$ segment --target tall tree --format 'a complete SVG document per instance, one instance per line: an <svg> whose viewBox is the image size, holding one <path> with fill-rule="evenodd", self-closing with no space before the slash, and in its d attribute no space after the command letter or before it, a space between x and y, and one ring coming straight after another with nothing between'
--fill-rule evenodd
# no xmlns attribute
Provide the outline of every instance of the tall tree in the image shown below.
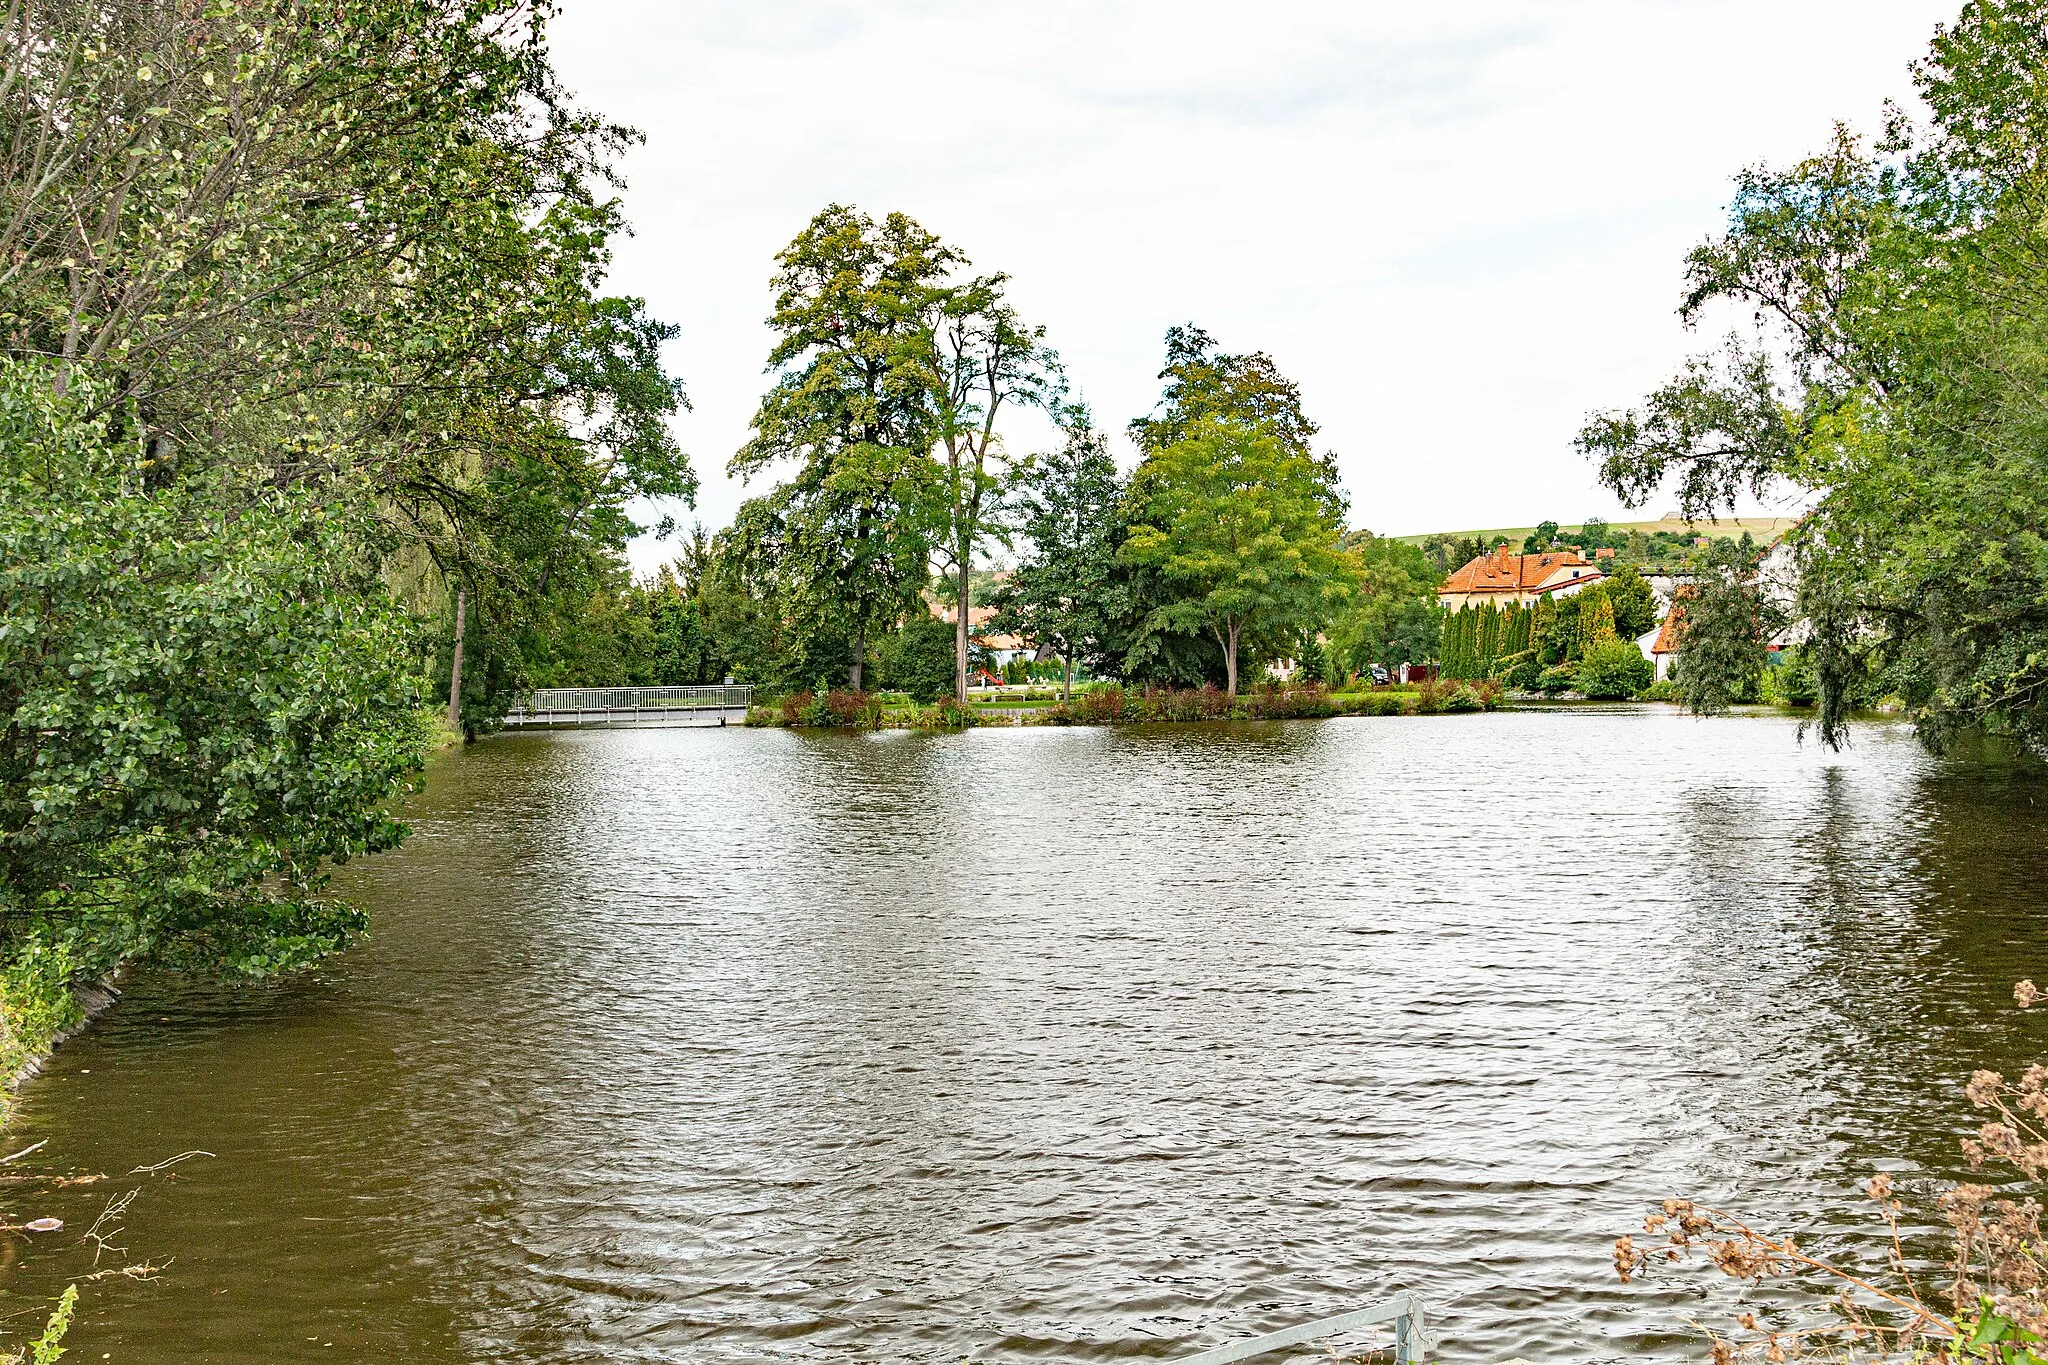
<svg viewBox="0 0 2048 1365"><path fill-rule="evenodd" d="M0 343L12 358L54 357L61 384L87 370L110 427L132 431L159 461L255 471L270 486L363 480L400 537L386 568L415 608L464 618L464 724L486 723L507 699L535 635L553 627L636 530L623 509L637 497L694 495L695 477L666 429L684 396L659 359L670 329L646 317L638 301L600 295L619 208L602 197L611 159L636 135L575 109L556 83L546 52L550 5L533 0L283 0L263 6L55 0L11 8L0 39Z"/></svg>
<svg viewBox="0 0 2048 1365"><path fill-rule="evenodd" d="M1003 298L1005 275L979 277L934 291L933 368L939 377L936 406L944 528L938 544L939 556L952 582L955 611L955 691L958 702L966 704L971 604L970 577L976 548L992 531L1002 536L1002 524L993 513L1007 477L997 423L1003 407L1043 405L1051 395L1058 362L1045 344L1043 328L1025 326Z"/></svg>
<svg viewBox="0 0 2048 1365"><path fill-rule="evenodd" d="M785 459L798 462L790 480L764 499L764 515L780 524L775 543L786 597L811 626L837 628L847 640L846 677L859 690L870 643L918 607L933 542L944 528L942 494L929 453L944 435L935 397L946 381L935 369L934 319L958 254L901 213L879 221L836 203L819 212L777 258L775 308L768 322L779 336L767 362L778 378L756 410L753 438L730 460L731 473L748 478Z"/></svg>
<svg viewBox="0 0 2048 1365"><path fill-rule="evenodd" d="M1162 397L1152 413L1131 422L1127 430L1143 456L1123 509L1119 541L1127 542L1132 526L1149 516L1142 490L1149 480L1151 459L1201 430L1205 423L1222 423L1265 434L1292 456L1311 462L1319 479L1334 491L1338 480L1332 456L1315 454L1310 443L1318 428L1304 413L1298 386L1263 352L1237 354L1222 352L1211 335L1189 323L1167 330ZM1115 624L1119 669L1124 675L1177 681L1228 680L1241 661L1228 659L1222 643L1201 627L1171 628L1166 622L1186 616L1161 610L1182 600L1189 584L1167 582L1161 561L1120 554L1119 620ZM1286 639L1253 636L1259 649L1286 650Z"/></svg>
<svg viewBox="0 0 2048 1365"><path fill-rule="evenodd" d="M1060 448L1031 458L1017 471L1015 498L1029 552L996 593L996 627L1057 650L1064 668L1063 697L1070 697L1076 658L1099 649L1116 611L1117 584L1115 578L1119 501L1122 491L1105 438L1094 429L1086 406L1075 403L1055 407L1065 439Z"/></svg>
<svg viewBox="0 0 2048 1365"><path fill-rule="evenodd" d="M1642 637L1659 623L1659 611L1655 592L1633 563L1624 563L1612 569L1608 579L1599 586L1612 607L1615 629L1621 638L1633 640Z"/></svg>
<svg viewBox="0 0 2048 1365"><path fill-rule="evenodd" d="M1797 492L1814 508L1793 539L1804 573L1801 596L1819 660L1821 738L1840 743L1851 683L1869 666L1885 666L1927 741L1939 748L1966 728L2003 733L2038 751L2048 749L2048 450L2048 50L2043 0L1977 0L1938 33L1913 73L1929 117L1920 125L1899 114L1874 149L1844 128L1819 153L1785 169L1753 169L1739 180L1726 232L1689 255L1682 316L1691 321L1714 303L1731 303L1760 320L1758 334L1696 359L1632 410L1594 415L1579 438L1611 487L1635 503L1673 481L1689 514L1732 505L1738 493Z"/></svg>
<svg viewBox="0 0 2048 1365"><path fill-rule="evenodd" d="M1128 562L1156 569L1172 596L1149 612L1145 624L1148 639L1168 631L1207 630L1224 653L1228 694L1236 695L1242 647L1247 633L1286 634L1326 623L1350 595L1355 568L1340 546L1344 502L1325 466L1280 436L1236 420L1205 417L1195 422L1186 436L1153 453L1136 472L1130 495L1137 511L1121 553Z"/></svg>
<svg viewBox="0 0 2048 1365"><path fill-rule="evenodd" d="M1165 364L1159 376L1166 384L1155 413L1132 420L1127 431L1142 453L1152 454L1193 435L1198 424L1208 419L1226 420L1264 431L1293 453L1312 458L1311 442L1319 428L1303 413L1299 386L1280 372L1272 358L1264 352L1232 354L1220 351L1212 335L1191 323L1168 328Z"/></svg>

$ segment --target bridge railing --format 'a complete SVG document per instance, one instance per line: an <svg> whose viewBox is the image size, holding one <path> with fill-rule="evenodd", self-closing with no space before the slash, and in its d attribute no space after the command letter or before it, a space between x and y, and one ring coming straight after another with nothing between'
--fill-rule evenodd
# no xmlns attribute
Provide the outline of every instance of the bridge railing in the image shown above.
<svg viewBox="0 0 2048 1365"><path fill-rule="evenodd" d="M1425 1327L1423 1304L1413 1293L1404 1291L1370 1307L1278 1331L1236 1341L1178 1360L1174 1365L1226 1365L1391 1321L1395 1335L1393 1359L1401 1365L1419 1365L1434 1344Z"/></svg>
<svg viewBox="0 0 2048 1365"><path fill-rule="evenodd" d="M683 717L707 712L744 714L751 702L751 686L708 686L537 689L517 697L504 722L508 728L535 725L659 724L665 717Z"/></svg>

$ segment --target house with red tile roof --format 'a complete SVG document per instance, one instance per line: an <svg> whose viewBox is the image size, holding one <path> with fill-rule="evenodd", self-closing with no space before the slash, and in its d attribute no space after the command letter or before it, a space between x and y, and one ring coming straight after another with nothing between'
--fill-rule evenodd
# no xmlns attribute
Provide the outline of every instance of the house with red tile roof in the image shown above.
<svg viewBox="0 0 2048 1365"><path fill-rule="evenodd" d="M1672 602L1663 620L1656 629L1646 634L1636 642L1653 664L1655 682L1669 680L1672 666L1682 648L1684 629L1684 600L1697 594L1697 588L1690 584L1681 584L1674 589Z"/></svg>
<svg viewBox="0 0 2048 1365"><path fill-rule="evenodd" d="M1511 606L1533 606L1543 599L1569 596L1601 580L1606 575L1575 548L1535 554L1514 554L1505 545L1490 554L1478 556L1450 575L1438 592L1440 606L1454 610L1468 605Z"/></svg>

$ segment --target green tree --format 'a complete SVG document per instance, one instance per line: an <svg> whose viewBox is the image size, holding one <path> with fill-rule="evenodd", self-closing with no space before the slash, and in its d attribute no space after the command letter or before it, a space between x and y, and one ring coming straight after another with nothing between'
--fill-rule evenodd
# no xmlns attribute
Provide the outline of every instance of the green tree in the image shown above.
<svg viewBox="0 0 2048 1365"><path fill-rule="evenodd" d="M933 362L940 493L944 525L937 539L938 554L952 582L955 611L955 697L964 706L967 700L972 568L977 547L992 534L1008 541L999 503L1010 478L997 425L1003 407L1041 406L1055 399L1057 360L1045 344L1043 329L1025 325L1003 298L1007 277L994 274L948 285L934 292Z"/></svg>
<svg viewBox="0 0 2048 1365"><path fill-rule="evenodd" d="M1165 383L1162 399L1153 414L1132 420L1127 432L1142 454L1150 455L1192 437L1203 422L1224 421L1265 432L1288 450L1305 458L1314 458L1310 443L1319 429L1303 412L1298 385L1281 373L1267 353L1230 354L1222 352L1207 332L1191 323L1168 328L1165 365L1159 376Z"/></svg>
<svg viewBox="0 0 2048 1365"><path fill-rule="evenodd" d="M1538 525L1535 529L1525 540L1523 546L1523 553L1542 553L1550 549L1559 537L1559 525L1553 520L1546 520Z"/></svg>
<svg viewBox="0 0 2048 1365"><path fill-rule="evenodd" d="M1055 407L1065 439L1059 449L1029 459L1017 472L1014 497L1029 552L995 594L995 628L1056 649L1063 665L1063 697L1070 697L1075 660L1099 653L1110 634L1120 601L1116 570L1119 501L1123 491L1105 439L1094 429L1085 405L1062 404Z"/></svg>
<svg viewBox="0 0 2048 1365"><path fill-rule="evenodd" d="M1638 639L1656 626L1661 618L1655 593L1633 563L1625 562L1613 568L1600 588L1611 608L1615 630L1620 637L1631 640Z"/></svg>
<svg viewBox="0 0 2048 1365"><path fill-rule="evenodd" d="M59 386L89 372L105 420L144 443L154 460L253 472L271 486L360 482L401 537L386 549L385 578L413 608L448 622L442 677L463 672L464 717L488 724L552 632L571 619L636 529L623 510L638 497L692 497L696 480L666 426L684 396L658 358L669 329L645 316L639 301L601 296L610 238L623 224L616 204L601 197L611 160L635 135L571 107L547 62L547 9L518 0L342 0L337 5L288 0L267 7L60 0L21 9L0 52L0 262L0 342L11 356L57 356Z"/></svg>
<svg viewBox="0 0 2048 1365"><path fill-rule="evenodd" d="M2039 751L2048 737L2048 552L2038 529L2048 521L2048 344L2048 52L2040 40L2048 10L2039 0L1987 0L1965 6L1912 71L1929 118L1921 125L1895 117L1874 149L1846 128L1818 153L1789 167L1752 170L1739 180L1726 231L1687 258L1686 318L1725 302L1761 320L1759 333L1696 359L1632 410L1594 415L1579 439L1613 489L1637 503L1673 481L1689 515L1732 505L1739 493L1794 490L1814 507L1794 538L1801 565L1800 609L1811 625L1823 741L1839 744L1856 681L1882 662L1899 681L1923 738L1939 749L1967 729L2004 733ZM1725 614L1732 640L1739 613L1731 599Z"/></svg>
<svg viewBox="0 0 2048 1365"><path fill-rule="evenodd" d="M913 615L901 628L881 641L877 653L877 677L882 688L906 693L919 703L929 705L953 693L955 680L954 627L928 614Z"/></svg>
<svg viewBox="0 0 2048 1365"><path fill-rule="evenodd" d="M1768 664L1766 641L1777 621L1771 604L1762 593L1750 563L1725 539L1711 546L1678 606L1681 613L1677 680L1681 699L1693 714L1710 715L1725 712L1731 704L1757 701L1763 670Z"/></svg>
<svg viewBox="0 0 2048 1365"><path fill-rule="evenodd" d="M1423 548L1361 530L1346 537L1345 546L1357 557L1358 581L1355 596L1330 629L1330 654L1335 665L1344 672L1360 673L1374 664L1422 663L1437 658L1444 615L1437 605L1435 588L1442 575Z"/></svg>
<svg viewBox="0 0 2048 1365"><path fill-rule="evenodd" d="M1233 420L1205 418L1193 424L1188 435L1149 455L1134 477L1131 496L1139 511L1121 553L1129 562L1154 568L1172 596L1147 614L1147 634L1206 630L1223 652L1228 694L1236 695L1241 652L1247 633L1290 632L1319 626L1331 619L1350 595L1355 569L1339 545L1344 504L1325 463L1301 452L1283 438Z"/></svg>
<svg viewBox="0 0 2048 1365"><path fill-rule="evenodd" d="M156 469L142 440L106 441L105 394L83 370L57 395L52 366L11 362L0 374L0 870L0 930L12 955L39 941L86 971L104 971L127 955L262 974L302 965L358 933L362 915L319 894L331 865L396 843L403 832L387 806L423 758L414 629L376 575L382 533L359 489L281 490Z"/></svg>
<svg viewBox="0 0 2048 1365"><path fill-rule="evenodd" d="M852 689L860 690L870 644L920 608L933 542L945 531L944 498L930 453L943 434L935 397L945 382L935 370L934 321L948 273L962 258L902 213L880 221L836 203L821 211L778 256L775 307L769 321L778 338L768 361L778 378L756 410L753 438L730 461L730 472L747 478L784 459L797 462L790 479L763 500L758 519L775 533L754 538L755 555L773 549L780 599L801 633L813 639L837 633L848 643L843 669Z"/></svg>
<svg viewBox="0 0 2048 1365"><path fill-rule="evenodd" d="M1614 609L1611 601L1602 587L1597 585L1579 595L1584 599L1580 605L1580 647L1582 653L1589 652L1598 646L1614 641L1618 635Z"/></svg>

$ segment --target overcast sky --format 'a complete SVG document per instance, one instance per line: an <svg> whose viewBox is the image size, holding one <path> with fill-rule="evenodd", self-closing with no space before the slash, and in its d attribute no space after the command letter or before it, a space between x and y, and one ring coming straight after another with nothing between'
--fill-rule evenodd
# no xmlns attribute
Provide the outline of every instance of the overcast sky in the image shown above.
<svg viewBox="0 0 2048 1365"><path fill-rule="evenodd" d="M1228 350L1265 350L1295 379L1345 477L1354 524L1397 535L1622 514L1570 443L1588 411L1628 403L1715 336L1686 333L1674 319L1683 253L1722 222L1732 176L1747 163L1788 161L1822 145L1835 118L1874 130L1885 98L1910 96L1906 67L1959 0L1538 0L1063 3L567 0L553 34L558 70L582 102L647 134L625 164L634 237L619 244L612 283L682 329L668 354L695 404L675 425L705 484L695 516L717 529L752 492L724 474L764 386L771 257L828 201L908 213L988 269L1011 274L1013 302L1048 329L1074 383L1131 461L1120 428L1156 402L1164 329L1198 322ZM643 571L671 553L647 538L633 552ZM1027 421L1009 435L1022 450L1043 443L1043 429Z"/></svg>

